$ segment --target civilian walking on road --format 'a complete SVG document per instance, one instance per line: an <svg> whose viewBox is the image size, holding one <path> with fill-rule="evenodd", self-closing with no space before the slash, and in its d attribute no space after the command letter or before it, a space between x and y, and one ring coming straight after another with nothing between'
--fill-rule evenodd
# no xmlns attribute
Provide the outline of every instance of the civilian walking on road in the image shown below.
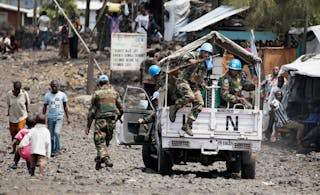
<svg viewBox="0 0 320 195"><path fill-rule="evenodd" d="M45 96L44 101L43 114L46 114L47 108L48 110L48 127L50 131L51 139L51 145L52 147L51 156L54 156L55 154L59 154L61 149L61 144L60 137L62 130L64 115L65 112L68 124L70 124L68 109L67 104L67 98L66 94L60 91L59 90L59 84L57 80L52 80L50 84L51 90L51 92L48 92Z"/></svg>
<svg viewBox="0 0 320 195"><path fill-rule="evenodd" d="M7 116L9 116L9 127L12 140L13 140L15 136L20 130L24 128L29 110L28 109L30 102L28 93L22 89L21 90L22 85L20 81L15 81L13 84L13 90L10 90L7 94L7 99L8 111Z"/></svg>
<svg viewBox="0 0 320 195"><path fill-rule="evenodd" d="M45 115L39 113L36 117L36 124L22 140L20 144L19 143L19 148L23 148L27 146L31 143L31 149L30 151L32 160L31 161L30 176L34 176L35 172L35 168L38 164L39 166L39 175L42 179L44 172L44 170L46 162L46 157L50 157L51 146L50 141L50 133L48 129L45 124Z"/></svg>
<svg viewBox="0 0 320 195"><path fill-rule="evenodd" d="M27 167L30 172L31 155L30 153L31 143L23 148L19 148L15 153L14 158L14 164L10 165L9 167L12 169L16 169L20 160L20 156L21 157L26 160ZM25 128L19 131L15 137L12 144L14 149L15 149L18 144L19 146L19 144L25 136L29 133L30 129L34 127L36 123L35 117L33 116L28 116L26 122L27 128Z"/></svg>
<svg viewBox="0 0 320 195"><path fill-rule="evenodd" d="M39 33L39 41L42 47L43 44L44 46L43 50L47 48L47 44L49 37L49 33L48 35L50 24L50 19L47 15L46 11L42 11L41 15L38 20L38 24L40 32Z"/></svg>

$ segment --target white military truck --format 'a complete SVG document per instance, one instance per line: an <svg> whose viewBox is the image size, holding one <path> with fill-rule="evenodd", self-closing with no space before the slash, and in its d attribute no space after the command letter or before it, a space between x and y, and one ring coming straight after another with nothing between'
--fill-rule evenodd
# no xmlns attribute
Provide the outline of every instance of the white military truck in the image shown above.
<svg viewBox="0 0 320 195"><path fill-rule="evenodd" d="M139 144L143 145L142 155L145 166L155 170L162 174L171 174L174 163L178 165L182 162L199 162L204 165L207 166L217 161L225 161L226 165L227 171L231 173L241 173L241 178L251 179L255 178L255 152L260 150L261 146L262 132L262 114L259 108L260 77L258 73L256 88L254 94L253 100L254 108L248 109L244 106L229 108L215 108L215 106L208 106L203 108L197 119L193 124L193 136L188 136L181 128L186 121L190 107L185 107L179 110L174 123L169 120L169 112L167 84L168 80L168 75L166 80L166 84L160 92L159 104L157 108L153 107L149 98L144 89L138 87L128 86L125 93L123 101L124 108L123 121L117 133L117 139L119 144L128 145ZM200 46L204 42L208 41L224 49L245 61L248 65L253 67L259 72L260 59L217 32L213 31L211 33L189 44L161 61L160 64L165 65L168 73L169 68L169 62L185 52L194 50ZM147 116L154 111L156 111L156 118L154 123L144 125L138 123L138 119ZM210 97L206 105L215 105L215 93L218 92L213 85Z"/></svg>

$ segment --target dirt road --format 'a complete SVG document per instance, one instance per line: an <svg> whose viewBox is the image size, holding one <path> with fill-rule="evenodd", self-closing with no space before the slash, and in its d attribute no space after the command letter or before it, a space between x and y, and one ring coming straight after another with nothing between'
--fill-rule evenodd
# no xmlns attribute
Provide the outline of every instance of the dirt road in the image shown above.
<svg viewBox="0 0 320 195"><path fill-rule="evenodd" d="M173 167L174 171L171 176L162 176L149 169L145 169L142 160L140 146L125 147L117 145L115 139L113 139L110 150L114 164L113 168L104 169L96 171L94 165L95 150L92 131L87 137L84 133L86 105L83 99L78 98L85 94L85 74L87 59L82 55L76 60L61 62L56 58L57 50L50 51L36 54L30 51L20 53L15 60L10 59L0 60L1 94L0 107L1 111L0 120L0 194L76 194L80 193L87 194L199 194L320 194L320 155L316 153L307 156L303 155L296 155L295 150L284 141L280 141L277 143L263 144L262 151L257 154L256 179L252 180L242 180L239 176L225 174L225 163L216 163L211 166L207 167L194 163L190 163ZM32 113L42 108L43 96L48 90L50 80L59 78L66 87L66 92L68 96L72 122L69 126L65 123L62 134L62 154L49 160L45 172L45 178L41 180L29 176L23 160L19 163L18 169L14 170L8 168L14 158L7 147L11 141L9 136L6 100L6 92L12 88L12 81L21 80L24 86L29 86L32 103ZM101 59L102 64L106 61Z"/></svg>

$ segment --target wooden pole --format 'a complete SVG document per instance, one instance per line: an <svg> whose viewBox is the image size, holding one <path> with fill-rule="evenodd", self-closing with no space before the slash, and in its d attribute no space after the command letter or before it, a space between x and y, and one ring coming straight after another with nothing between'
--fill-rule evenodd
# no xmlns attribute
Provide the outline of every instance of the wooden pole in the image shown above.
<svg viewBox="0 0 320 195"><path fill-rule="evenodd" d="M304 26L304 30L302 40L302 48L301 55L307 54L306 53L306 46L307 38L308 22L308 9L306 5L305 4L306 8L305 6L305 11Z"/></svg>
<svg viewBox="0 0 320 195"><path fill-rule="evenodd" d="M37 0L34 0L33 15L33 23L34 29L36 29L37 23Z"/></svg>
<svg viewBox="0 0 320 195"><path fill-rule="evenodd" d="M85 33L89 27L89 23L90 13L90 0L86 0L86 5L85 20Z"/></svg>
<svg viewBox="0 0 320 195"><path fill-rule="evenodd" d="M87 95L92 94L92 93L94 89L94 83L95 85L94 78L94 53L91 52L89 55L89 60L87 72Z"/></svg>
<svg viewBox="0 0 320 195"><path fill-rule="evenodd" d="M20 4L20 0L18 0L17 5L18 9L17 14L18 18L17 16L17 30L20 31L21 29L21 19Z"/></svg>
<svg viewBox="0 0 320 195"><path fill-rule="evenodd" d="M72 23L68 17L65 13L64 11L56 0L53 0L54 2L57 6L69 24L69 25L74 31L77 36L80 40L81 42L84 46L88 53L90 54L90 50L84 41L81 37L77 30L77 28L76 30ZM104 74L102 70L99 65L95 59L93 59L94 62L97 67L101 73L102 74Z"/></svg>

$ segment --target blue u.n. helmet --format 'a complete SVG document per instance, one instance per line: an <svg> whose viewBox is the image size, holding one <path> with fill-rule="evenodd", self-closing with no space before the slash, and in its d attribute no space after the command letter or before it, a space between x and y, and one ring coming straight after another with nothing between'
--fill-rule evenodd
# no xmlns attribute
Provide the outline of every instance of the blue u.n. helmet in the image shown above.
<svg viewBox="0 0 320 195"><path fill-rule="evenodd" d="M200 48L200 52L203 51L204 51L208 52L212 54L213 52L213 46L209 43L205 42L207 43L203 43Z"/></svg>
<svg viewBox="0 0 320 195"><path fill-rule="evenodd" d="M160 73L162 69L157 65L153 65L149 67L148 71L149 73L152 78Z"/></svg>
<svg viewBox="0 0 320 195"><path fill-rule="evenodd" d="M99 82L102 82L109 81L109 79L107 75L100 75L99 78Z"/></svg>
<svg viewBox="0 0 320 195"><path fill-rule="evenodd" d="M240 60L238 59L234 59L236 58L232 59L229 63L228 68L232 70L242 70L242 65Z"/></svg>

